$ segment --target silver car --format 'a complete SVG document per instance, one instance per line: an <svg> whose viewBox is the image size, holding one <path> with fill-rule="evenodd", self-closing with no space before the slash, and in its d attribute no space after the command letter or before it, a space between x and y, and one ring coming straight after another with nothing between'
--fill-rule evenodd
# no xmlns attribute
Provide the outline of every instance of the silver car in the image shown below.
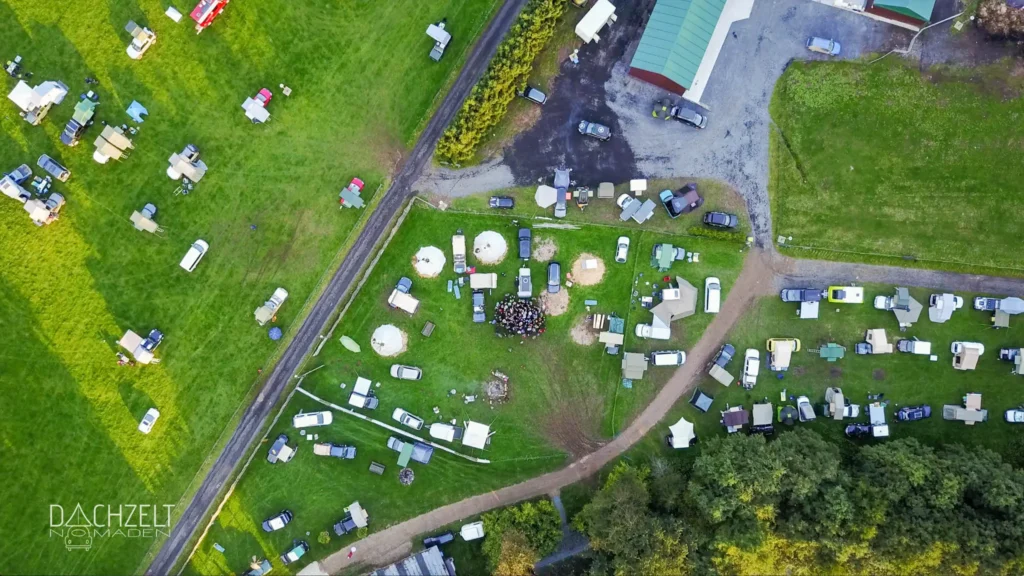
<svg viewBox="0 0 1024 576"><path fill-rule="evenodd" d="M835 56L840 54L841 50L841 46L839 42L833 40L816 37L809 37L806 43L806 47L812 52L816 52L830 56Z"/></svg>

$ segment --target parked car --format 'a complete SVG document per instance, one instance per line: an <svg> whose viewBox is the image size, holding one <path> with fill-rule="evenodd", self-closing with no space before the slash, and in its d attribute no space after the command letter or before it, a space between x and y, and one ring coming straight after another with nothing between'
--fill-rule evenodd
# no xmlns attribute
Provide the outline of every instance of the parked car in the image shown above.
<svg viewBox="0 0 1024 576"><path fill-rule="evenodd" d="M411 457L412 460L423 464L428 464L432 456L433 450L432 446L419 442L413 442L413 451ZM397 452L402 452L407 442L396 437L392 436L387 439L387 447Z"/></svg>
<svg viewBox="0 0 1024 576"><path fill-rule="evenodd" d="M819 289L799 288L785 289L780 292L780 296L783 302L816 302L821 300L823 296L823 290Z"/></svg>
<svg viewBox="0 0 1024 576"><path fill-rule="evenodd" d="M1004 416L1006 422L1011 423L1024 423L1024 407L1018 407L1018 408L1006 410Z"/></svg>
<svg viewBox="0 0 1024 576"><path fill-rule="evenodd" d="M525 99L540 105L543 105L546 101L546 94L540 90L531 86L527 85L520 94Z"/></svg>
<svg viewBox="0 0 1024 576"><path fill-rule="evenodd" d="M411 289L413 284L411 279L404 276L400 278L395 287L396 290L402 293L408 294Z"/></svg>
<svg viewBox="0 0 1024 576"><path fill-rule="evenodd" d="M689 183L680 189L675 191L669 190L664 190L659 194L659 198L665 207L668 213L671 218L676 218L681 215L689 213L703 205L705 199L697 192L697 187L695 183Z"/></svg>
<svg viewBox="0 0 1024 576"><path fill-rule="evenodd" d="M547 289L548 293L558 293L560 289L561 274L560 273L560 264L557 262L552 262L548 264L547 273Z"/></svg>
<svg viewBox="0 0 1024 576"><path fill-rule="evenodd" d="M727 343L722 346L714 358L712 363L722 368L724 368L729 363L736 353L735 347L732 345Z"/></svg>
<svg viewBox="0 0 1024 576"><path fill-rule="evenodd" d="M993 311L997 309L999 299L988 297L976 297L973 304L974 308L981 311Z"/></svg>
<svg viewBox="0 0 1024 576"><path fill-rule="evenodd" d="M71 177L71 172L65 167L46 154L42 154L37 161L37 165L53 177L62 182L66 182Z"/></svg>
<svg viewBox="0 0 1024 576"><path fill-rule="evenodd" d="M519 268L519 272L516 279L517 295L520 298L532 298L532 274L530 268Z"/></svg>
<svg viewBox="0 0 1024 576"><path fill-rule="evenodd" d="M518 248L519 258L523 260L529 260L532 250L532 231L528 228L520 228L518 231Z"/></svg>
<svg viewBox="0 0 1024 576"><path fill-rule="evenodd" d="M760 361L759 350L752 348L748 348L745 352L743 372L741 382L744 388L750 389L756 385L756 381L759 373Z"/></svg>
<svg viewBox="0 0 1024 576"><path fill-rule="evenodd" d="M293 426L296 428L304 428L330 425L333 420L333 414L329 411L321 411L319 412L303 413L301 412L293 417Z"/></svg>
<svg viewBox="0 0 1024 576"><path fill-rule="evenodd" d="M815 413L808 397L804 396L797 397L797 406L799 421L804 422L816 419Z"/></svg>
<svg viewBox="0 0 1024 576"><path fill-rule="evenodd" d="M295 450L288 446L287 447L288 437L284 434L280 434L276 439L269 450L267 459L271 464L278 462L286 463L294 456Z"/></svg>
<svg viewBox="0 0 1024 576"><path fill-rule="evenodd" d="M847 425L844 432L847 437L851 438L872 437L872 425L861 423Z"/></svg>
<svg viewBox="0 0 1024 576"><path fill-rule="evenodd" d="M314 455L333 457L343 459L354 459L357 452L356 447L345 445L336 445L332 443L315 443L313 449Z"/></svg>
<svg viewBox="0 0 1024 576"><path fill-rule="evenodd" d="M138 426L138 430L144 434L147 434L151 432L153 426L161 414L156 408L150 408L145 414Z"/></svg>
<svg viewBox="0 0 1024 576"><path fill-rule="evenodd" d="M739 223L738 217L732 214L721 212L714 212L706 212L703 218L703 223L710 227L726 229L733 229L737 227Z"/></svg>
<svg viewBox="0 0 1024 576"><path fill-rule="evenodd" d="M721 294L721 289L720 280L716 277L708 277L705 282L704 297L704 309L705 313L716 314L720 312Z"/></svg>
<svg viewBox="0 0 1024 576"><path fill-rule="evenodd" d="M209 247L208 243L201 239L197 239L191 246L179 264L181 268L188 272L192 272L208 251Z"/></svg>
<svg viewBox="0 0 1024 576"><path fill-rule="evenodd" d="M341 520L334 524L333 528L337 536L341 536L353 532L359 528L354 521L351 513L347 513Z"/></svg>
<svg viewBox="0 0 1024 576"><path fill-rule="evenodd" d="M617 241L614 259L616 263L625 263L627 260L630 243L630 239L625 236L620 236Z"/></svg>
<svg viewBox="0 0 1024 576"><path fill-rule="evenodd" d="M504 196L492 196L489 200L489 207L493 209L510 209L514 208L514 200L512 197Z"/></svg>
<svg viewBox="0 0 1024 576"><path fill-rule="evenodd" d="M304 541L295 541L292 548L280 557L281 562L286 565L298 560L308 552L309 548L308 544Z"/></svg>
<svg viewBox="0 0 1024 576"><path fill-rule="evenodd" d="M931 416L931 408L927 405L922 405L918 406L905 406L896 411L896 419L899 421L914 421L923 419Z"/></svg>
<svg viewBox="0 0 1024 576"><path fill-rule="evenodd" d="M70 147L76 146L80 141L81 137L87 128L92 123L82 124L73 118L67 122L67 123L60 137L61 142Z"/></svg>
<svg viewBox="0 0 1024 576"><path fill-rule="evenodd" d="M704 115L690 108L682 107L677 105L671 108L670 115L674 118L680 121L691 125L699 129L704 129L707 124L707 117Z"/></svg>
<svg viewBox="0 0 1024 576"><path fill-rule="evenodd" d="M473 323L483 323L486 321L485 300L483 290L473 290L471 298L473 314Z"/></svg>
<svg viewBox="0 0 1024 576"><path fill-rule="evenodd" d="M433 546L440 546L454 541L455 537L453 533L449 531L438 535L429 537L428 537L423 540L423 544L425 548L429 548Z"/></svg>
<svg viewBox="0 0 1024 576"><path fill-rule="evenodd" d="M826 39L818 37L809 37L806 42L806 46L808 50L830 56L834 56L839 55L841 51L841 44L831 39Z"/></svg>
<svg viewBox="0 0 1024 576"><path fill-rule="evenodd" d="M578 124L578 130L582 135L594 138L603 141L608 141L611 137L610 127L597 123L584 120Z"/></svg>
<svg viewBox="0 0 1024 576"><path fill-rule="evenodd" d="M413 429L418 430L422 428L424 421L420 418L415 416L401 408L396 408L392 414L393 419L404 425Z"/></svg>
<svg viewBox="0 0 1024 576"><path fill-rule="evenodd" d="M655 366L679 366L684 364L686 359L686 355L684 351L678 350L672 351L656 351L651 353L650 358L650 362Z"/></svg>
<svg viewBox="0 0 1024 576"><path fill-rule="evenodd" d="M272 532L283 529L293 518L293 514L288 510L283 510L278 514L266 520L262 523L262 527L265 532Z"/></svg>
<svg viewBox="0 0 1024 576"><path fill-rule="evenodd" d="M390 375L394 378L402 380L420 380L422 376L422 370L416 367L393 364L390 369Z"/></svg>

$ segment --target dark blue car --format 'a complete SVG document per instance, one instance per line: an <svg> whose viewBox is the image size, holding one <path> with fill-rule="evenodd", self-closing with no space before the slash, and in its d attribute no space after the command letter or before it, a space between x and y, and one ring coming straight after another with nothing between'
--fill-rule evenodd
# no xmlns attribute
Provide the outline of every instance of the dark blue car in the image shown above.
<svg viewBox="0 0 1024 576"><path fill-rule="evenodd" d="M923 419L931 416L931 410L929 405L922 405L920 406L906 406L899 409L896 413L896 417L898 421L914 421Z"/></svg>

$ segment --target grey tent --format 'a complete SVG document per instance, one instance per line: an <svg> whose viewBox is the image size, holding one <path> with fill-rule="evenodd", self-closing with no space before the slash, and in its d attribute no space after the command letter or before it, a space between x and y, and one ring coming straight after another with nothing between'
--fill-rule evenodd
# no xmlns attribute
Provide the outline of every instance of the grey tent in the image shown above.
<svg viewBox="0 0 1024 576"><path fill-rule="evenodd" d="M1008 315L1015 315L1024 313L1024 300L1017 297L1009 297L999 301L998 309Z"/></svg>
<svg viewBox="0 0 1024 576"><path fill-rule="evenodd" d="M923 307L918 301L911 296L907 288L899 287L894 300L893 310L901 328L909 327L918 321Z"/></svg>
<svg viewBox="0 0 1024 576"><path fill-rule="evenodd" d="M950 293L944 293L942 294L933 294L930 299L929 318L932 322L939 323L943 323L950 319L955 308L955 295Z"/></svg>
<svg viewBox="0 0 1024 576"><path fill-rule="evenodd" d="M654 316L661 320L666 326L673 321L693 315L696 310L698 289L681 277L676 277L676 288L666 288L662 290L662 301L651 310Z"/></svg>
<svg viewBox="0 0 1024 576"><path fill-rule="evenodd" d="M621 363L623 378L630 379L641 379L648 366L648 361L644 354L625 352Z"/></svg>
<svg viewBox="0 0 1024 576"><path fill-rule="evenodd" d="M707 395L700 389L698 388L694 390L689 403L702 412L707 412L710 408L713 401L713 397Z"/></svg>

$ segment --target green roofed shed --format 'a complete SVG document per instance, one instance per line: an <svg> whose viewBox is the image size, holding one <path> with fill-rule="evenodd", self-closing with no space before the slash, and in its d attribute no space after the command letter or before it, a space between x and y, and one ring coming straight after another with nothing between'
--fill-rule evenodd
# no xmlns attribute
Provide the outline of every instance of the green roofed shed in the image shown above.
<svg viewBox="0 0 1024 576"><path fill-rule="evenodd" d="M666 89L680 94L691 87L727 0L658 0L651 15L630 65L630 74Z"/></svg>
<svg viewBox="0 0 1024 576"><path fill-rule="evenodd" d="M879 8L899 14L924 23L930 21L932 16L935 0L876 0L872 3L874 8Z"/></svg>

